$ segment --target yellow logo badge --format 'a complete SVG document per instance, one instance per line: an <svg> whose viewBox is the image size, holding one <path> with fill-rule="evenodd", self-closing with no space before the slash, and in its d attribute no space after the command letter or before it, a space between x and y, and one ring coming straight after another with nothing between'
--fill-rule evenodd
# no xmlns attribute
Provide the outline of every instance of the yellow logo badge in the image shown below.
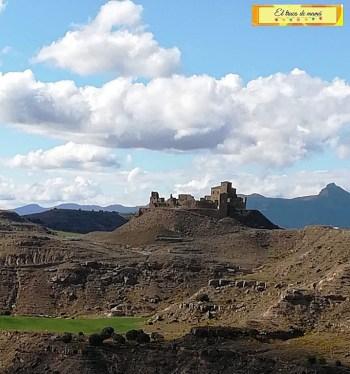
<svg viewBox="0 0 350 374"><path fill-rule="evenodd" d="M308 5L300 4L302 5L288 4L274 4L272 5L253 5L252 10L252 24L255 26L343 26L343 4L323 5Z"/></svg>

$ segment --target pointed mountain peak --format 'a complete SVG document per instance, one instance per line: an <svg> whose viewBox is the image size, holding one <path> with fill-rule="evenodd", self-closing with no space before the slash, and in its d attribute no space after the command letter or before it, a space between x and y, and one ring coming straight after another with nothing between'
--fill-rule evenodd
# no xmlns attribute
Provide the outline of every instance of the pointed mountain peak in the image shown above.
<svg viewBox="0 0 350 374"><path fill-rule="evenodd" d="M348 192L334 183L330 183L324 188L320 191L319 196L338 197L345 196L349 197L350 196L349 192Z"/></svg>

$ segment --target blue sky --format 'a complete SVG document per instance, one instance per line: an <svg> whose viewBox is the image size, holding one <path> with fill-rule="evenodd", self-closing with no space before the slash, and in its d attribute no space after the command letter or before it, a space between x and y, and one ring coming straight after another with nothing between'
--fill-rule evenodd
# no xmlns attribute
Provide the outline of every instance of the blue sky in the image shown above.
<svg viewBox="0 0 350 374"><path fill-rule="evenodd" d="M32 202L48 205L63 201L138 204L146 202L150 190L156 188L165 194L172 192L192 192L198 196L222 178L233 180L242 193L256 192L277 196L292 196L315 193L326 183L334 181L350 189L349 173L350 139L348 127L350 96L350 53L346 3L344 27L251 27L251 5L270 2L239 0L235 1L189 0L170 1L150 0L130 2L88 0L80 1L8 0L0 15L0 67L3 77L0 82L0 205L6 207ZM111 13L113 17L113 29L105 28ZM61 87L61 81L72 81L70 89ZM68 31L76 32L76 39L65 38ZM339 3L331 0L317 0L319 4ZM108 44L111 37L118 38L118 44ZM141 39L151 32L152 41ZM100 37L94 45L90 40L96 36ZM141 45L142 53L135 52ZM31 76L23 74L30 69Z"/></svg>
<svg viewBox="0 0 350 374"><path fill-rule="evenodd" d="M138 2L144 6L144 19L161 45L170 47L175 45L181 49L183 56L182 60L183 74L208 74L218 77L234 72L238 73L246 80L274 73L278 71L286 72L296 67L303 69L314 75L329 79L339 76L349 80L350 51L347 47L349 38L349 27L345 17L345 26L341 28L285 28L265 27L257 28L251 26L251 5L269 3L269 1L255 1L239 0L234 2L203 0L199 2L194 0L164 1L153 0ZM84 78L40 65L32 65L28 62L42 46L62 37L72 24L84 24L96 15L99 9L107 1L85 0L72 1L62 0L58 2L43 0L30 1L18 0L8 3L6 10L1 16L0 33L0 45L11 46L15 51L3 60L2 72L15 71L30 68L43 80L75 79L79 84L90 83L99 83L109 78L99 76ZM318 4L337 4L339 1L317 0ZM300 1L290 0L287 3L300 3ZM275 0L276 4L286 2Z"/></svg>

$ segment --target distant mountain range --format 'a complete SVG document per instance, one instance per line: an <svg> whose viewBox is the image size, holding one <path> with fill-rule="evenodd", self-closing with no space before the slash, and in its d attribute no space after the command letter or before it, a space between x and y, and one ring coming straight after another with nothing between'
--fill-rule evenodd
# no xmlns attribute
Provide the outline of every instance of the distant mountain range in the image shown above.
<svg viewBox="0 0 350 374"><path fill-rule="evenodd" d="M132 214L137 213L138 207L127 207L119 204L111 205L104 207L97 205L82 205L71 203L64 203L66 204L61 204L53 207L45 208L37 204L31 204L16 208L14 211L21 216L26 215L41 213L54 209L76 210L89 211L98 211L113 212L117 212L121 214Z"/></svg>
<svg viewBox="0 0 350 374"><path fill-rule="evenodd" d="M260 210L264 215L274 223L281 227L290 228L301 228L307 225L327 225L345 228L350 228L350 193L333 183L330 183L317 195L307 196L290 199L278 198L269 198L258 194L248 195L247 208Z"/></svg>
<svg viewBox="0 0 350 374"><path fill-rule="evenodd" d="M301 228L308 225L326 225L350 228L350 193L333 183L330 183L316 195L300 197L291 199L281 198L271 198L256 194L248 195L247 208L261 211L267 218L280 227L291 228ZM125 215L136 213L139 207L128 207L116 204L105 207L94 205L62 204L52 208L44 208L36 204L31 204L15 209L19 215L25 215L45 212L53 208L74 210L118 212Z"/></svg>

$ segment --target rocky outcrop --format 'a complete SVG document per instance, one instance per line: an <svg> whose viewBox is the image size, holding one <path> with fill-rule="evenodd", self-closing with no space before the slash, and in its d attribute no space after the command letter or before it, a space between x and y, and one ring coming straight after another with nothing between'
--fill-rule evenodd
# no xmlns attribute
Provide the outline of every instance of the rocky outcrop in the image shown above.
<svg viewBox="0 0 350 374"><path fill-rule="evenodd" d="M208 281L208 286L211 287L217 288L229 286L227 287L235 287L245 289L252 289L261 292L265 291L267 288L267 283L265 282L250 280L239 280L219 279L212 279Z"/></svg>
<svg viewBox="0 0 350 374"><path fill-rule="evenodd" d="M0 335L0 351L2 355L0 366L1 372L5 374L16 373L23 374L27 373L36 374L48 373L77 374L85 373L94 374L152 374L156 373L165 374L172 372L182 374L232 374L272 374L276 373L307 374L340 374L348 372L346 368L329 363L309 365L305 353L301 360L280 358L275 346L268 343L263 343L256 339L257 332L252 330L216 328L196 328L188 335L181 339L164 342L160 339L150 341L148 335L137 331L129 332L130 341L123 339L109 340L98 346L89 345L88 339L74 337L65 343L60 337L48 335L11 333L4 335ZM143 339L138 342L137 337L142 335L148 339Z"/></svg>
<svg viewBox="0 0 350 374"><path fill-rule="evenodd" d="M315 293L314 291L302 289L287 289L281 296L277 303L268 309L264 314L264 318L272 320L282 320L296 326L302 326L307 329L313 328L320 318L323 312L343 302L346 299L335 295L323 295Z"/></svg>

